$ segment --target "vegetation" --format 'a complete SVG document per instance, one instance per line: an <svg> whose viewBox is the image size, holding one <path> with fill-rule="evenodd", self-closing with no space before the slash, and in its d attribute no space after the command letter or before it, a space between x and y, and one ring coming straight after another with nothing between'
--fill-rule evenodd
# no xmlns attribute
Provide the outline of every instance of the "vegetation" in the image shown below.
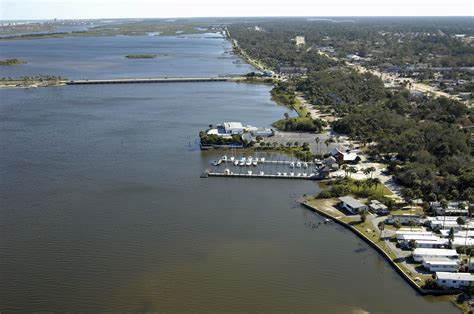
<svg viewBox="0 0 474 314"><path fill-rule="evenodd" d="M320 198L332 198L344 196L350 194L360 198L366 198L370 200L374 199L378 200L388 206L389 210L393 208L395 204L393 199L389 197L392 193L377 179L369 178L365 180L354 180L348 177L335 180L326 181L324 185L324 189L315 197Z"/></svg>
<svg viewBox="0 0 474 314"><path fill-rule="evenodd" d="M159 55L153 54L132 54L124 56L129 59L152 59L157 57Z"/></svg>
<svg viewBox="0 0 474 314"><path fill-rule="evenodd" d="M222 145L244 145L248 144L243 141L240 135L233 135L229 138L220 136L214 134L208 135L205 131L201 131L199 134L201 143L201 145L205 146Z"/></svg>
<svg viewBox="0 0 474 314"><path fill-rule="evenodd" d="M28 62L15 58L13 59L0 60L0 66L5 66L18 65L25 64Z"/></svg>

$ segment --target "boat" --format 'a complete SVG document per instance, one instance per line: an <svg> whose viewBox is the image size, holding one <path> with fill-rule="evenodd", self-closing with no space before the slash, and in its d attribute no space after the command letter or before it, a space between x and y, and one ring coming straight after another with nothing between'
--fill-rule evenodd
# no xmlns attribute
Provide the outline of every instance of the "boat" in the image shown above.
<svg viewBox="0 0 474 314"><path fill-rule="evenodd" d="M307 173L303 173L303 177L307 177Z"/></svg>
<svg viewBox="0 0 474 314"><path fill-rule="evenodd" d="M247 166L251 166L252 164L252 160L251 159L247 159L246 163L244 164Z"/></svg>
<svg viewBox="0 0 474 314"><path fill-rule="evenodd" d="M213 162L212 160L212 165L214 166L218 166L220 164L218 160L214 160Z"/></svg>
<svg viewBox="0 0 474 314"><path fill-rule="evenodd" d="M248 175L252 175L252 171L250 170L248 171L247 172Z"/></svg>
<svg viewBox="0 0 474 314"><path fill-rule="evenodd" d="M234 162L235 158L234 156L231 156L230 159L231 162Z"/></svg>
<svg viewBox="0 0 474 314"><path fill-rule="evenodd" d="M294 172L290 172L290 176L293 177L295 176Z"/></svg>
<svg viewBox="0 0 474 314"><path fill-rule="evenodd" d="M262 163L265 162L265 158L263 156L260 160Z"/></svg>
<svg viewBox="0 0 474 314"><path fill-rule="evenodd" d="M297 173L297 177L301 177L303 175L301 173Z"/></svg>
<svg viewBox="0 0 474 314"><path fill-rule="evenodd" d="M239 161L238 160L234 160L234 162L233 162L235 166L238 166L239 165Z"/></svg>
<svg viewBox="0 0 474 314"><path fill-rule="evenodd" d="M302 165L301 162L297 162L296 165L297 168L301 168Z"/></svg>
<svg viewBox="0 0 474 314"><path fill-rule="evenodd" d="M224 162L227 162L228 159L226 155L225 154L222 158L221 156L221 160Z"/></svg>
<svg viewBox="0 0 474 314"><path fill-rule="evenodd" d="M282 175L281 172L277 172L277 176L281 176Z"/></svg>
<svg viewBox="0 0 474 314"><path fill-rule="evenodd" d="M287 173L285 172L284 171L283 176L287 176Z"/></svg>
<svg viewBox="0 0 474 314"><path fill-rule="evenodd" d="M239 166L244 166L246 162L246 159L243 157L242 157L239 163Z"/></svg>
<svg viewBox="0 0 474 314"><path fill-rule="evenodd" d="M308 164L309 163L305 162L301 165L303 165L303 168L308 168Z"/></svg>
<svg viewBox="0 0 474 314"><path fill-rule="evenodd" d="M253 160L252 163L253 166L257 166L258 162L257 160Z"/></svg>
<svg viewBox="0 0 474 314"><path fill-rule="evenodd" d="M294 162L290 162L289 164L290 168L294 168L295 164Z"/></svg>
<svg viewBox="0 0 474 314"><path fill-rule="evenodd" d="M261 171L258 173L262 176L265 174L263 173L265 172Z"/></svg>

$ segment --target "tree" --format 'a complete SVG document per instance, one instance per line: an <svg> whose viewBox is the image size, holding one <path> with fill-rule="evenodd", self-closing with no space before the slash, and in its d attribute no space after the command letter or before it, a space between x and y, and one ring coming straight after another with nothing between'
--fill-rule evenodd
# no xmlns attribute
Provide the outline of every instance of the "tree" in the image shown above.
<svg viewBox="0 0 474 314"><path fill-rule="evenodd" d="M380 231L380 235L379 239L383 238L382 237L383 232L385 227L385 223L384 221L380 221L377 226L378 226L378 228Z"/></svg>
<svg viewBox="0 0 474 314"><path fill-rule="evenodd" d="M356 180L355 179L354 184L357 188L357 191L359 191L361 186L362 186L362 182L360 180Z"/></svg>
<svg viewBox="0 0 474 314"><path fill-rule="evenodd" d="M287 119L288 121L289 117L289 113L285 112L284 115L285 119Z"/></svg>
<svg viewBox="0 0 474 314"><path fill-rule="evenodd" d="M401 223L398 219L393 222L393 227L396 229L400 229L401 227Z"/></svg>
<svg viewBox="0 0 474 314"><path fill-rule="evenodd" d="M319 146L320 138L318 137L315 138L316 146L316 150L319 155Z"/></svg>
<svg viewBox="0 0 474 314"><path fill-rule="evenodd" d="M361 222L365 222L367 218L368 214L368 213L367 209L364 209L359 211L360 219Z"/></svg>
<svg viewBox="0 0 474 314"><path fill-rule="evenodd" d="M447 200L443 198L440 202L440 206L444 209L444 213L443 218L444 216L443 223L443 229L445 228L446 212L447 207L448 209L448 204Z"/></svg>
<svg viewBox="0 0 474 314"><path fill-rule="evenodd" d="M409 241L409 247L413 249L416 249L417 245L416 240L413 240L413 239Z"/></svg>
<svg viewBox="0 0 474 314"><path fill-rule="evenodd" d="M451 248L452 242L454 239L454 229L455 228L451 227L448 234L449 245Z"/></svg>
<svg viewBox="0 0 474 314"><path fill-rule="evenodd" d="M358 169L352 166L350 166L349 168L348 166L348 171L350 174L354 174L358 172L357 170Z"/></svg>

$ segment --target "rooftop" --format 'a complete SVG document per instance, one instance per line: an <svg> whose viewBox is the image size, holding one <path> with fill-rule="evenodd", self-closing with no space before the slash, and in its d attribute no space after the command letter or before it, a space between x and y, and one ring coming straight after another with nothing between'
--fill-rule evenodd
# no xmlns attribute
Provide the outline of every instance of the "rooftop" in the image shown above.
<svg viewBox="0 0 474 314"><path fill-rule="evenodd" d="M342 202L343 202L348 205L352 208L356 209L357 208L365 207L365 205L361 203L357 200L350 196L345 196L338 199Z"/></svg>
<svg viewBox="0 0 474 314"><path fill-rule="evenodd" d="M457 250L443 249L442 249L422 248L417 248L413 251L413 255L430 255L449 256L456 256L459 254L455 251Z"/></svg>
<svg viewBox="0 0 474 314"><path fill-rule="evenodd" d="M473 275L469 273L460 273L442 272L436 272L436 275L438 279L443 280L463 280L474 281L474 275Z"/></svg>

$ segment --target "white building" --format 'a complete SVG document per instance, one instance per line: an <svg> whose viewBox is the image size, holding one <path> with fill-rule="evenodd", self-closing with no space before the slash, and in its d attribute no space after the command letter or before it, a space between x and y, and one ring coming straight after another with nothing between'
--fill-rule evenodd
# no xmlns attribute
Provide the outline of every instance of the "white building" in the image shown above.
<svg viewBox="0 0 474 314"><path fill-rule="evenodd" d="M418 262L422 262L425 257L425 259L434 258L443 258L456 259L460 257L456 251L457 250L446 249L442 249L422 248L417 248L413 251L412 255L414 260Z"/></svg>
<svg viewBox="0 0 474 314"><path fill-rule="evenodd" d="M459 266L460 260L444 259L438 259L426 258L428 259L423 259L423 266L428 270L434 272L456 272L459 270Z"/></svg>
<svg viewBox="0 0 474 314"><path fill-rule="evenodd" d="M448 202L446 208L442 207L440 202L431 202L430 205L431 210L437 215L446 215L467 216L468 214L468 210L469 204L466 202L460 202L450 201L452 202ZM462 203L464 205L464 209L460 208Z"/></svg>
<svg viewBox="0 0 474 314"><path fill-rule="evenodd" d="M415 235L426 236L430 236L434 235L432 232L428 231L421 231L421 229L417 231L408 229L400 229L396 231L396 236L397 240L403 239L402 238L402 236L405 235Z"/></svg>
<svg viewBox="0 0 474 314"><path fill-rule="evenodd" d="M436 277L437 277L436 281L438 286L442 288L448 289L453 288L457 289L458 288L465 288L470 286L474 281L474 275L467 273L462 273L442 272L436 272Z"/></svg>
<svg viewBox="0 0 474 314"><path fill-rule="evenodd" d="M241 122L225 122L221 125L224 127L226 134L232 134L230 135L237 134L241 134L244 132L244 128Z"/></svg>
<svg viewBox="0 0 474 314"><path fill-rule="evenodd" d="M303 36L296 36L295 39L295 44L298 46L302 46L306 44L305 41L305 37Z"/></svg>
<svg viewBox="0 0 474 314"><path fill-rule="evenodd" d="M388 207L382 203L377 200L372 200L370 204L369 205L370 210L379 215L385 215L389 213Z"/></svg>
<svg viewBox="0 0 474 314"><path fill-rule="evenodd" d="M416 244L416 248L442 248L449 245L449 241L446 239L439 239L435 240L415 240Z"/></svg>
<svg viewBox="0 0 474 314"><path fill-rule="evenodd" d="M399 236L397 236L398 243L403 246L408 247L411 241L428 241L435 242L439 240L440 240L440 238L434 235L429 235L409 234L403 234Z"/></svg>
<svg viewBox="0 0 474 314"><path fill-rule="evenodd" d="M411 222L415 223L416 224L420 224L421 222L421 215L413 214L396 214L398 215L394 215L388 216L387 220L387 223L391 224L395 221L397 220L398 221L402 224L408 224Z"/></svg>
<svg viewBox="0 0 474 314"><path fill-rule="evenodd" d="M361 203L357 200L352 197L348 196L343 196L345 197L340 197L339 199L341 202L342 207L354 214L356 214L360 212L362 210L367 209L367 206Z"/></svg>

